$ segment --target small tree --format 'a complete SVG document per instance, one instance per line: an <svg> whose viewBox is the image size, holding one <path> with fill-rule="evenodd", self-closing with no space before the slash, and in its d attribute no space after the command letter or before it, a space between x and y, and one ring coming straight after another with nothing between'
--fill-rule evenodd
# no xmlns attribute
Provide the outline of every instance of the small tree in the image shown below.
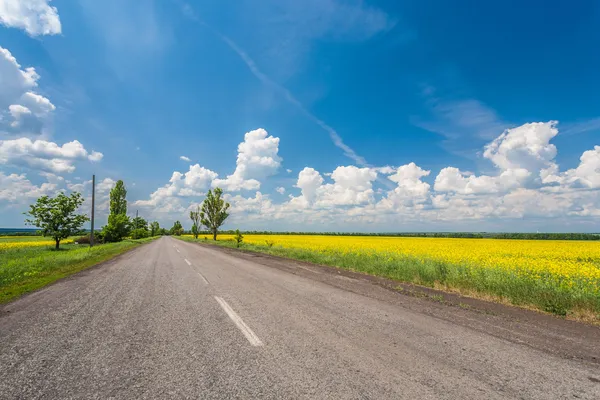
<svg viewBox="0 0 600 400"><path fill-rule="evenodd" d="M171 235L181 236L184 232L184 229L180 221L176 221L170 231Z"/></svg>
<svg viewBox="0 0 600 400"><path fill-rule="evenodd" d="M194 236L195 239L197 239L200 231L201 221L201 213L200 206L196 206L196 210L190 212L190 219L191 219L193 223L191 231Z"/></svg>
<svg viewBox="0 0 600 400"><path fill-rule="evenodd" d="M201 214L200 212L201 223L211 231L213 235L213 240L216 240L219 227L223 225L224 222L229 215L227 212L231 204L225 202L221 197L223 193L222 189L216 187L213 193L210 189L202 205Z"/></svg>
<svg viewBox="0 0 600 400"><path fill-rule="evenodd" d="M24 214L30 217L25 220L26 224L35 226L42 229L42 235L52 237L55 241L55 249L58 250L60 245L61 240L77 233L85 222L90 219L85 215L76 213L78 209L84 201L80 193L74 192L70 196L60 193L55 197L43 196L37 199L36 203L30 206L30 211Z"/></svg>
<svg viewBox="0 0 600 400"><path fill-rule="evenodd" d="M160 226L158 222L157 221L153 221L155 222L150 223L150 236L154 237L160 234Z"/></svg>
<svg viewBox="0 0 600 400"><path fill-rule="evenodd" d="M234 237L236 243L238 249L243 241L243 236L240 232L239 229L236 229Z"/></svg>

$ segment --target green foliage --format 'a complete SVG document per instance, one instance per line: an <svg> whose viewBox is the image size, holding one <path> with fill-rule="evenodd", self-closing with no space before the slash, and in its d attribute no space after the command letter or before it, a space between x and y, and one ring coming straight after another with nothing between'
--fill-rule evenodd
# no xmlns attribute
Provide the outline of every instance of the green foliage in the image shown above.
<svg viewBox="0 0 600 400"><path fill-rule="evenodd" d="M112 190L110 192L110 214L120 214L127 215L127 201L126 199L127 191L122 180L118 180Z"/></svg>
<svg viewBox="0 0 600 400"><path fill-rule="evenodd" d="M150 232L146 229L142 228L137 228L139 229L134 229L132 230L130 235L132 239L141 239L146 238L150 236Z"/></svg>
<svg viewBox="0 0 600 400"><path fill-rule="evenodd" d="M170 231L165 228L160 228L160 233L158 233L162 236L168 236L170 235Z"/></svg>
<svg viewBox="0 0 600 400"><path fill-rule="evenodd" d="M117 242L122 240L130 234L131 228L131 223L130 218L126 215L127 209L126 190L123 181L118 180L110 193L110 212L107 225L103 229L102 233L106 242Z"/></svg>
<svg viewBox="0 0 600 400"><path fill-rule="evenodd" d="M70 196L60 193L55 197L43 196L38 199L35 204L30 206L30 211L24 214L30 217L25 220L26 224L32 225L42 229L42 235L52 237L55 241L55 249L59 250L60 241L80 231L82 226L89 218L85 215L76 213L78 209L84 201L80 193L74 192Z"/></svg>
<svg viewBox="0 0 600 400"><path fill-rule="evenodd" d="M222 189L216 187L213 193L210 189L202 205L200 215L201 223L209 229L213 236L213 240L217 239L218 228L222 225L229 215L227 212L231 204L225 202L221 197L223 193Z"/></svg>
<svg viewBox="0 0 600 400"><path fill-rule="evenodd" d="M243 235L240 233L239 229L236 229L234 237L235 243L236 241L237 248L239 248L243 241Z"/></svg>
<svg viewBox="0 0 600 400"><path fill-rule="evenodd" d="M138 216L138 217L133 218L131 222L131 228L135 230L136 229L141 229L148 230L148 222L143 218Z"/></svg>
<svg viewBox="0 0 600 400"><path fill-rule="evenodd" d="M192 227L191 231L194 236L195 239L197 239L200 232L201 222L201 213L200 206L197 206L195 211L190 211L190 220L191 218L193 224Z"/></svg>
<svg viewBox="0 0 600 400"><path fill-rule="evenodd" d="M155 222L150 223L150 236L154 237L160 234L161 230L159 223L157 221L153 221Z"/></svg>
<svg viewBox="0 0 600 400"><path fill-rule="evenodd" d="M103 227L102 233L105 239L105 242L117 242L122 240L130 234L131 230L131 223L130 219L127 215L121 214L110 214L108 218L108 222L106 226Z"/></svg>
<svg viewBox="0 0 600 400"><path fill-rule="evenodd" d="M172 228L171 227L170 233L171 235L180 236L184 233L184 229L180 221L175 221L175 222Z"/></svg>

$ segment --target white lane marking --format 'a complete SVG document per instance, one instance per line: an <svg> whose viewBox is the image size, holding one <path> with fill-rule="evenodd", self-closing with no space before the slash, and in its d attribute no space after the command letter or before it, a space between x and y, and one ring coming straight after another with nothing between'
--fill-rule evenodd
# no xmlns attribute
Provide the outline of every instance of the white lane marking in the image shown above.
<svg viewBox="0 0 600 400"><path fill-rule="evenodd" d="M180 252L180 251L177 247L176 250L179 254Z"/></svg>
<svg viewBox="0 0 600 400"><path fill-rule="evenodd" d="M186 263L190 266L191 266L191 263L186 259L184 259Z"/></svg>
<svg viewBox="0 0 600 400"><path fill-rule="evenodd" d="M225 300L220 297L216 296L215 297L216 300L222 308L245 336L252 346L263 346L262 342L257 336L244 322L226 302Z"/></svg>
<svg viewBox="0 0 600 400"><path fill-rule="evenodd" d="M209 283L208 281L199 271L198 274L207 286Z"/></svg>

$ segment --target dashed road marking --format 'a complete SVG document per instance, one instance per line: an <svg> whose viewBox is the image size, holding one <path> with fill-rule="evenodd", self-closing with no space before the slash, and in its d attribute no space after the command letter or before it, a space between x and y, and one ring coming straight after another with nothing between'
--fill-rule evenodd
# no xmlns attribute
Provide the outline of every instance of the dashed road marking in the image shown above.
<svg viewBox="0 0 600 400"><path fill-rule="evenodd" d="M191 266L190 260L189 262L187 259L184 259L186 263L190 266Z"/></svg>
<svg viewBox="0 0 600 400"><path fill-rule="evenodd" d="M245 336L252 346L263 346L263 343L258 337L244 322L227 303L222 297L215 296L215 299L230 318Z"/></svg>
<svg viewBox="0 0 600 400"><path fill-rule="evenodd" d="M209 283L208 281L199 271L198 274L207 286Z"/></svg>

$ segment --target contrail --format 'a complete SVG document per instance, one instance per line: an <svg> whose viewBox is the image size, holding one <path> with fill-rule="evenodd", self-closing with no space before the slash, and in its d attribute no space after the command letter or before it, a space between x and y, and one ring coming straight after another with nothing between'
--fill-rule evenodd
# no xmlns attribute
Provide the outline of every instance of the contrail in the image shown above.
<svg viewBox="0 0 600 400"><path fill-rule="evenodd" d="M214 31L216 35L232 49L245 63L253 74L262 82L276 91L282 94L285 99L300 110L304 115L318 125L328 133L335 146L343 150L344 154L363 167L370 167L366 160L347 145L343 141L339 134L330 126L306 109L302 103L295 98L289 90L275 82L258 69L253 59L234 42L228 37L223 35L218 32Z"/></svg>
<svg viewBox="0 0 600 400"><path fill-rule="evenodd" d="M274 81L261 71L257 66L254 60L232 40L215 29L202 20L187 3L184 3L179 0L174 1L180 5L185 16L199 23L207 28L234 51L242 60L247 66L253 75L263 83L282 95L285 99L299 110L309 119L318 125L327 132L336 147L340 148L346 156L362 167L372 167L363 157L359 155L351 148L343 142L343 140L336 130L310 112L289 90Z"/></svg>

